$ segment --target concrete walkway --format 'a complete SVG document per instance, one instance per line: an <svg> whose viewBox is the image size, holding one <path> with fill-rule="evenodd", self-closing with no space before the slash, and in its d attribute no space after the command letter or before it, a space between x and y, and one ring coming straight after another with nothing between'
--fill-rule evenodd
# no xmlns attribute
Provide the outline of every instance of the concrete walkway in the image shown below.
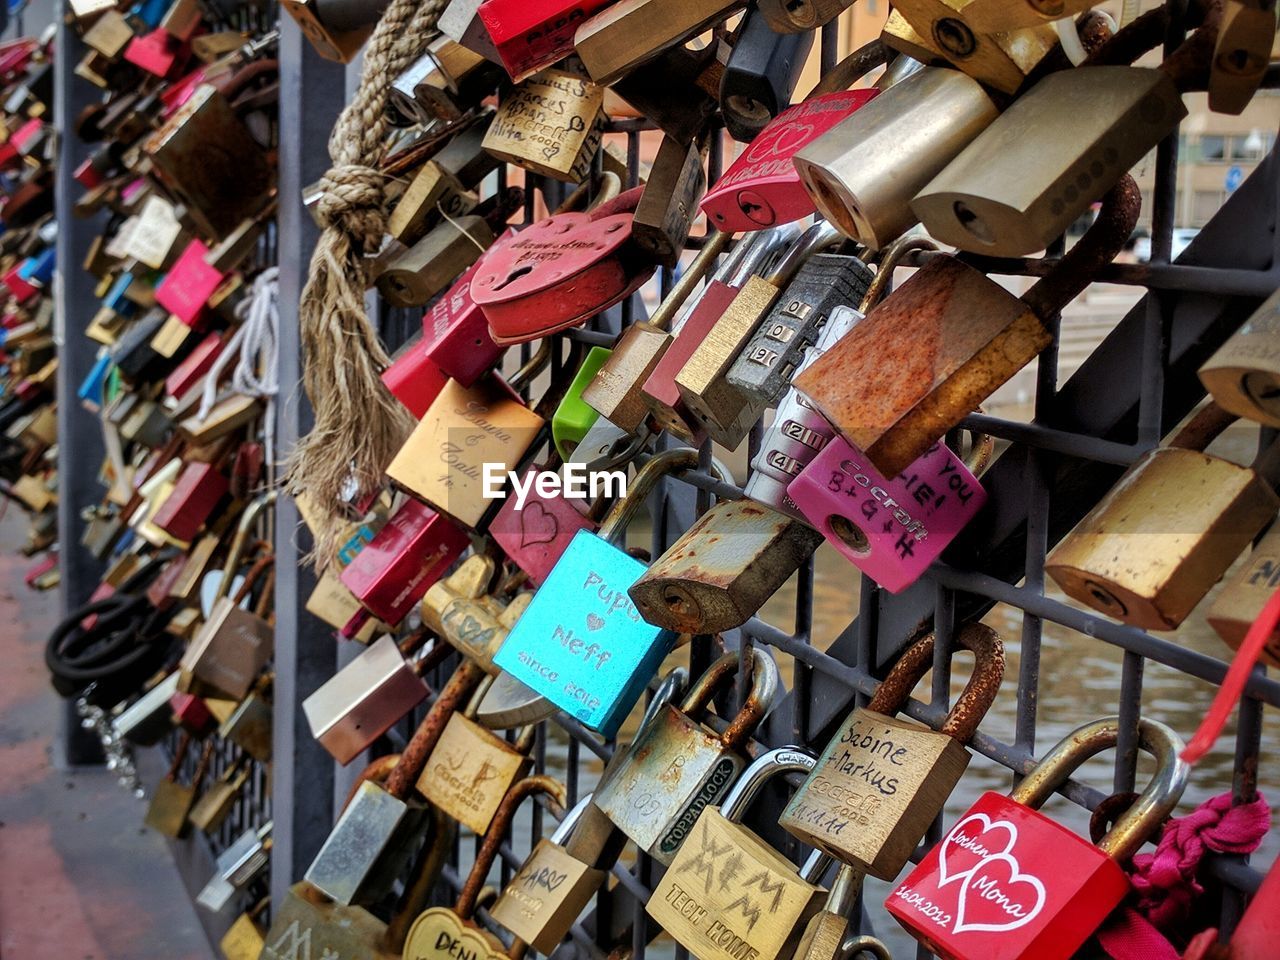
<svg viewBox="0 0 1280 960"><path fill-rule="evenodd" d="M15 552L25 539L24 518L10 505L0 525L0 955L5 960L209 960L211 952L163 839L141 827L146 805L118 786L113 775L99 769L68 772L53 768L51 757L62 705L50 687L43 660L44 640L57 615L57 595L32 593L22 581L31 561Z"/></svg>

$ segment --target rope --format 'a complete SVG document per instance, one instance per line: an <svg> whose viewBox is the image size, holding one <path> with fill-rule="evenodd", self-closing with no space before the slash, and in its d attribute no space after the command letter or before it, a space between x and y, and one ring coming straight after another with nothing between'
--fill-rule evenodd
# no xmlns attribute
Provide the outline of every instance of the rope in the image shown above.
<svg viewBox="0 0 1280 960"><path fill-rule="evenodd" d="M278 328L279 318L278 295L278 267L273 267L265 270L255 279L251 295L236 306L236 313L242 322L236 336L242 336L238 362L232 374L232 388L240 394L257 397L264 401L264 449L267 464L274 464L275 415L275 399L278 393Z"/></svg>
<svg viewBox="0 0 1280 960"><path fill-rule="evenodd" d="M368 284L369 259L379 251L386 228L384 177L376 168L387 129L388 78L399 75L421 54L445 5L446 0L391 0L366 49L359 89L336 123L328 144L333 165L319 183L321 194L315 211L322 230L311 260L308 280L299 304L299 324L303 355L303 384L315 414L314 428L293 448L288 465L287 490L294 497L305 492L316 508L315 555L321 567L334 554L342 526L340 502L344 487L353 482L361 494L381 485L384 468L412 429L413 419L382 383L379 374L391 361L365 312L364 294Z"/></svg>

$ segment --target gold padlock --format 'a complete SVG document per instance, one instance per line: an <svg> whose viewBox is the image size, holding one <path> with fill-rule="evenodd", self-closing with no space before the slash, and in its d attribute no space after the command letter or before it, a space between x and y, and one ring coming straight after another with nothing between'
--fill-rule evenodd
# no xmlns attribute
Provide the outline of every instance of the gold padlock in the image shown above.
<svg viewBox="0 0 1280 960"><path fill-rule="evenodd" d="M1208 87L1208 103L1211 111L1233 115L1241 114L1256 92L1269 65L1276 28L1276 10L1274 5L1251 0L1226 0L1215 46Z"/></svg>
<svg viewBox="0 0 1280 960"><path fill-rule="evenodd" d="M239 916L219 941L219 947L226 960L258 960L265 942L265 931L258 921L261 915L269 905L269 899L264 898L249 910Z"/></svg>
<svg viewBox="0 0 1280 960"><path fill-rule="evenodd" d="M230 814L250 775L246 762L241 758L227 766L219 778L203 792L192 806L188 814L188 821L196 828L207 834L215 833Z"/></svg>
<svg viewBox="0 0 1280 960"><path fill-rule="evenodd" d="M1133 464L1108 494L1049 555L1045 571L1070 596L1107 615L1143 629L1167 630L1176 629L1263 527L1275 517L1280 501L1273 487L1276 446L1261 455L1251 468L1199 452L1234 419L1210 402L1167 446L1150 451Z"/></svg>
<svg viewBox="0 0 1280 960"><path fill-rule="evenodd" d="M423 306L449 286L494 243L493 230L482 216L467 214L438 224L410 247L389 259L376 281L379 292L392 304L403 307Z"/></svg>
<svg viewBox="0 0 1280 960"><path fill-rule="evenodd" d="M741 4L741 0L618 0L580 25L574 37L574 47L591 77L600 85L609 85L644 62L657 56L667 49L691 39L718 22L730 16Z"/></svg>
<svg viewBox="0 0 1280 960"><path fill-rule="evenodd" d="M664 137L652 165L649 176L632 218L632 240L662 266L674 268L682 252L698 210L698 204L706 190L707 180L703 165L707 141L700 138L684 144L671 137Z"/></svg>
<svg viewBox="0 0 1280 960"><path fill-rule="evenodd" d="M1273 526L1269 532L1260 540L1247 560L1221 589L1210 608L1206 618L1208 623L1232 649L1239 650L1249 629L1258 618L1267 602L1280 585L1280 526ZM1259 660L1273 667L1280 667L1280 628L1272 633L1262 650Z"/></svg>
<svg viewBox="0 0 1280 960"><path fill-rule="evenodd" d="M603 87L583 77L559 69L546 69L520 83L505 96L491 122L483 142L484 149L501 160L554 179L581 184L590 174L592 162L601 145L605 117Z"/></svg>
<svg viewBox="0 0 1280 960"><path fill-rule="evenodd" d="M1199 370L1200 380L1218 405L1229 412L1271 427L1280 427L1280 290L1272 294Z"/></svg>
<svg viewBox="0 0 1280 960"><path fill-rule="evenodd" d="M205 775L212 755L213 740L206 741L190 784L183 784L178 781L180 770L192 740L190 733L184 732L169 769L164 778L157 783L144 820L145 824L164 836L176 839L185 834L189 814Z"/></svg>

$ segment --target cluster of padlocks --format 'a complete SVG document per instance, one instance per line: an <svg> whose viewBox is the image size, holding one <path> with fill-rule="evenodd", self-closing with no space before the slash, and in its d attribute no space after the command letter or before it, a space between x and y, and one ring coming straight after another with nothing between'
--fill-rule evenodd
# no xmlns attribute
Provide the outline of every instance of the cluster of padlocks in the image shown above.
<svg viewBox="0 0 1280 960"><path fill-rule="evenodd" d="M998 448L965 420L1054 341L1059 311L1108 269L1137 225L1140 193L1127 171L1178 128L1184 92L1207 90L1213 110L1241 112L1267 72L1276 14L1248 0L1152 10L1121 27L1079 1L900 0L879 39L841 60L803 97L795 89L818 32L847 10L847 0L393 0L385 12L347 0L285 0L282 4L320 55L347 62L364 47L364 79L330 146L334 168L299 197L276 196L279 30L272 5L215 0L71 0L67 22L88 48L75 76L102 91L64 133L91 144L74 210L104 224L82 266L98 280L98 312L69 320L66 334L101 345L77 396L103 429L102 501L87 507L80 539L106 567L99 589L49 637L48 667L135 786L129 750L165 742L174 748L168 775L148 788L147 824L175 839L193 829L225 839L201 906L245 909L222 943L229 960L445 960L555 953L634 852L645 859L649 924L701 960L845 960L889 954L858 922L863 877L897 881L885 907L927 949L952 960L1067 960L1132 892L1125 865L1177 807L1190 773L1178 734L1152 717L1137 723L1136 746L1156 760L1150 785L1095 845L1037 811L1082 762L1134 733L1116 716L1085 725L1042 755L1009 795L985 793L926 850L919 847L962 782L972 741L1005 673L1001 637L977 620L957 625L952 646L973 653L973 675L938 731L896 715L940 655L925 623L860 706L818 744L780 746L762 730L784 683L769 649L731 641L825 542L886 592L908 591L991 502L980 478ZM1233 421L1280 426L1274 296L1199 371L1212 400L1165 445L1146 453L1050 556L1046 571L1071 598L1143 630L1177 628L1280 511L1274 450L1244 468L1201 451ZM54 541L51 167L44 48L28 41L0 48L6 139L0 146L2 327L6 491L33 512L32 551ZM305 608L363 650L298 704L317 742L341 765L383 752L396 725L413 724L401 750L371 761L311 864L280 903L263 899L272 823L243 821L244 796L271 764L275 554L275 497L292 496L314 540L317 582ZM628 549L627 530L665 477L694 479L717 499L658 556ZM570 809L565 784L533 769L536 742L551 722L589 737L608 761L594 791ZM275 449L281 315L299 324L314 431L296 451ZM1276 532L1218 595L1210 622L1237 648L1267 605ZM304 203L323 231L301 304L279 302L276 209ZM561 821L499 890L484 887L520 806L535 797ZM814 853L799 868L779 850L776 825L742 822L766 782L787 775L798 784L776 824ZM389 355L366 314L366 294L421 314L421 332ZM461 830L483 839L451 909L442 891ZM1034 284L1018 297L987 273L1049 247ZM669 664L692 637L726 638L701 677ZM648 172L610 141L629 124L655 136ZM632 935L596 912L595 944L622 955ZM1153 67L1131 65L1164 42L1174 15L1192 32ZM747 444L749 469L741 490L720 461ZM660 297L646 320L633 313L661 270ZM1059 238L1083 217L1088 230L1063 253ZM707 173L734 141L735 156L717 180Z"/></svg>

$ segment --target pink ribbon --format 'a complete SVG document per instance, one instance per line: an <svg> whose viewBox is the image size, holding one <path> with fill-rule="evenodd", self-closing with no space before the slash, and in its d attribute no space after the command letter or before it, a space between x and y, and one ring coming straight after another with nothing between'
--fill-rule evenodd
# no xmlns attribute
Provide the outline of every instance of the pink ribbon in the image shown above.
<svg viewBox="0 0 1280 960"><path fill-rule="evenodd" d="M1270 808L1261 793L1251 802L1233 805L1229 792L1206 801L1185 817L1173 819L1166 825L1154 853L1134 855L1130 872L1137 903L1117 910L1097 935L1104 948L1114 960L1177 960L1179 954L1167 938L1185 939L1185 933L1178 929L1190 914L1194 901L1204 892L1196 874L1207 851L1243 855L1255 851L1270 826Z"/></svg>

